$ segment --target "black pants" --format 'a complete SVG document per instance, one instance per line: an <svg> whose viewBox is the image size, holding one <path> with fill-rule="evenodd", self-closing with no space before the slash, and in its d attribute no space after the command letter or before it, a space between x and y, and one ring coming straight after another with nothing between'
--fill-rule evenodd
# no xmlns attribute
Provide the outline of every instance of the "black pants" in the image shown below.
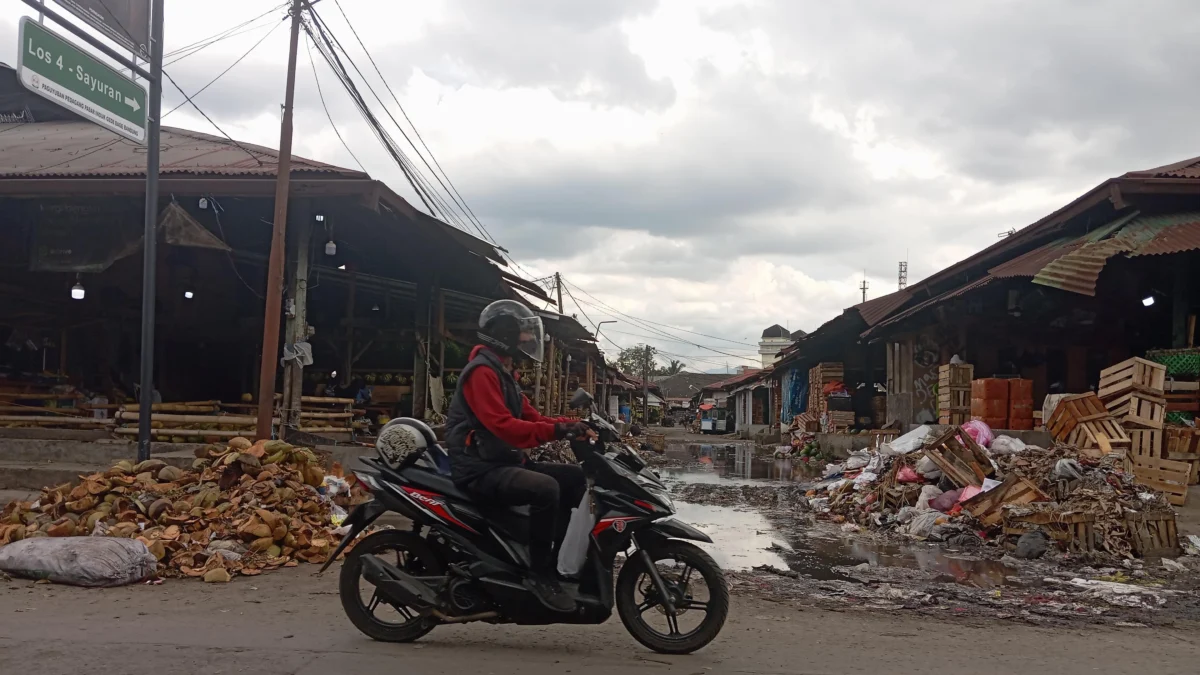
<svg viewBox="0 0 1200 675"><path fill-rule="evenodd" d="M468 485L467 490L485 502L505 506L530 505L530 551L534 568L548 572L555 568L554 544L562 540L568 523L570 510L579 504L586 489L586 478L580 465L538 462L521 465L493 468Z"/></svg>

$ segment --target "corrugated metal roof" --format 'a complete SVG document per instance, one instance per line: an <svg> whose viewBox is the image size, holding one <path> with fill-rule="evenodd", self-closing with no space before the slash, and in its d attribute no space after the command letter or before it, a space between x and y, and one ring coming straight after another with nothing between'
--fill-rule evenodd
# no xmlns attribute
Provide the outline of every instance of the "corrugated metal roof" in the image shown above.
<svg viewBox="0 0 1200 675"><path fill-rule="evenodd" d="M887 318L861 334L861 337L866 337L876 329L897 323L926 309L962 295L987 285L996 278L991 276L986 276L921 302L914 306Z"/></svg>
<svg viewBox="0 0 1200 675"><path fill-rule="evenodd" d="M0 124L0 177L82 177L145 176L146 149L88 122L77 121L19 124ZM278 168L278 151L257 145L244 143L235 144L226 139L198 132L163 126L161 145L161 173L167 174L227 175L234 176L274 176ZM292 156L292 173L316 172L350 178L368 178L366 173L299 157Z"/></svg>
<svg viewBox="0 0 1200 675"><path fill-rule="evenodd" d="M1119 237L1086 244L1049 263L1033 277L1033 283L1087 295L1094 297L1098 278L1109 258L1130 248L1129 243Z"/></svg>
<svg viewBox="0 0 1200 675"><path fill-rule="evenodd" d="M1125 177L1183 178L1200 178L1200 157L1195 157L1170 164L1150 169L1125 173Z"/></svg>
<svg viewBox="0 0 1200 675"><path fill-rule="evenodd" d="M1200 250L1200 213L1177 214L1171 217L1174 221L1170 226L1159 229L1152 238L1127 254L1132 257L1147 255L1156 255L1176 253L1195 250ZM1155 217L1160 220L1165 217Z"/></svg>
<svg viewBox="0 0 1200 675"><path fill-rule="evenodd" d="M859 304L854 307L859 313L868 327L873 326L907 303L912 297L911 292L905 289L900 290Z"/></svg>
<svg viewBox="0 0 1200 675"><path fill-rule="evenodd" d="M1072 238L1065 238L1042 246L988 270L988 275L997 278L1034 277L1044 266L1084 244Z"/></svg>

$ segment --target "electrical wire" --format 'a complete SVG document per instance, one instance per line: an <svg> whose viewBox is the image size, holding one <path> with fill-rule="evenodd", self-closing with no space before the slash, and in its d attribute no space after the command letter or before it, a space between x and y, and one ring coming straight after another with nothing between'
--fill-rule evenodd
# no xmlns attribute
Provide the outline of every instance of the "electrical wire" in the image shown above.
<svg viewBox="0 0 1200 675"><path fill-rule="evenodd" d="M338 0L334 0L334 4L346 22L359 45L367 57L383 85L410 126L431 160L446 180L445 184L419 150L405 134L406 139L434 176L459 207L467 213L486 240L493 244L497 243L485 227L473 213L432 152L407 113L383 75L375 60L363 42Z"/></svg>
<svg viewBox="0 0 1200 675"><path fill-rule="evenodd" d="M227 133L192 100L164 69L161 73L167 78L180 94L184 96L187 102L216 129L231 143L240 149L257 162L259 166L263 166L264 162L257 154L253 153L235 140Z"/></svg>
<svg viewBox="0 0 1200 675"><path fill-rule="evenodd" d="M226 255L233 271L235 275L250 292L257 298L261 300L265 298L248 283L242 276L232 255L231 251L227 250ZM213 195L209 195L208 199L213 208L213 213L220 237L223 242L229 245L219 217L219 212L224 210Z"/></svg>
<svg viewBox="0 0 1200 675"><path fill-rule="evenodd" d="M312 54L313 43L306 33L306 40L308 40L308 55L314 79L321 103L331 127L344 148L350 155L361 170L365 173L367 172L360 161L348 145L333 120L325 99L315 64Z"/></svg>
<svg viewBox="0 0 1200 675"><path fill-rule="evenodd" d="M245 52L224 70L206 84L192 96L193 99L197 97L219 80L242 61L268 38L279 26L283 25L282 21L277 23ZM163 119L185 105L187 101L180 103L162 116Z"/></svg>
<svg viewBox="0 0 1200 675"><path fill-rule="evenodd" d="M289 3L285 2L270 9L254 18L188 45L176 49L164 54L164 60L171 59L166 65L170 65L190 56L211 45L247 32L261 28L261 26L254 26L243 30L239 30L257 22L267 16L287 7Z"/></svg>
<svg viewBox="0 0 1200 675"><path fill-rule="evenodd" d="M567 283L573 286L582 293L589 297L602 308L643 323L666 328L703 337L745 346L754 347L753 344L705 334L658 322L646 319L642 319L625 314L606 304L584 289L573 283L568 281Z"/></svg>

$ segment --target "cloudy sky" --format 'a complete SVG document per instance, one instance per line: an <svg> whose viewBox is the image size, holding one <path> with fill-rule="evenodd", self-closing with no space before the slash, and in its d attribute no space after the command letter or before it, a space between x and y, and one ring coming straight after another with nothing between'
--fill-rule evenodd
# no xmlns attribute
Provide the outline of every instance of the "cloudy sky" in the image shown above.
<svg viewBox="0 0 1200 675"><path fill-rule="evenodd" d="M809 331L857 301L864 272L873 298L896 289L897 262L908 258L912 282L994 242L1000 232L1025 226L1110 176L1200 154L1200 125L1196 124L1200 15L1193 2L1040 1L818 2L804 0L338 0L437 158L489 231L519 261L525 277L563 272L591 321L617 318L604 332L620 346L647 341L703 370L745 364L762 329L775 322ZM233 136L275 147L286 60L286 26L281 26L196 101ZM167 0L166 43L169 52L269 11L275 0ZM358 166L331 129L319 99L306 43L302 38L297 97L296 153L350 167ZM316 69L334 120L365 169L409 197L410 189L316 55ZM279 23L266 17L253 29L169 65L167 71L189 92L198 90ZM370 68L333 0L317 8L360 67ZM1 61L15 62L16 23L24 7L10 0L0 15ZM183 107L165 123L212 132L205 119ZM182 99L168 90L167 107Z"/></svg>

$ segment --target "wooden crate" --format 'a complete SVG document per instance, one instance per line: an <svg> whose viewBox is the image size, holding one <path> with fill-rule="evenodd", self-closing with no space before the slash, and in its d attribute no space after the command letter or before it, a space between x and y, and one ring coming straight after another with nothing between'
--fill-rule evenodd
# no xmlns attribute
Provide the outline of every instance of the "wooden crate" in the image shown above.
<svg viewBox="0 0 1200 675"><path fill-rule="evenodd" d="M1166 378L1166 366L1144 359L1135 357L1122 362L1101 371L1098 396L1105 401L1132 391L1138 391L1162 397Z"/></svg>
<svg viewBox="0 0 1200 675"><path fill-rule="evenodd" d="M983 479L994 474L994 468L985 452L961 427L955 427L948 430L926 447L926 455L942 470L944 475L961 488L969 485L982 486Z"/></svg>
<svg viewBox="0 0 1200 675"><path fill-rule="evenodd" d="M1183 462L1145 457L1132 457L1135 481L1141 485L1165 494L1168 500L1172 505L1181 506L1185 503L1193 465Z"/></svg>
<svg viewBox="0 0 1200 675"><path fill-rule="evenodd" d="M1139 457L1144 457L1152 459L1158 459L1163 458L1163 443L1164 431L1157 429L1132 429L1127 431L1131 441L1130 456L1134 458Z"/></svg>
<svg viewBox="0 0 1200 675"><path fill-rule="evenodd" d="M1138 391L1131 391L1115 398L1108 399L1105 404L1110 413L1125 427L1161 429L1165 423L1166 407L1166 399L1161 397Z"/></svg>
<svg viewBox="0 0 1200 675"><path fill-rule="evenodd" d="M652 434L647 434L648 443L655 452L661 453L665 452L666 436L663 434Z"/></svg>
<svg viewBox="0 0 1200 675"><path fill-rule="evenodd" d="M1171 513L1127 513L1126 523L1133 552L1140 557L1171 557L1179 554L1179 546L1175 515Z"/></svg>
<svg viewBox="0 0 1200 675"><path fill-rule="evenodd" d="M1040 530L1046 533L1061 547L1071 552L1084 553L1096 551L1094 530L1095 516L1091 514L1071 512L1044 511L1028 514L1016 514L1009 512L1004 514L1004 534L1013 538L1011 545L1015 545L1015 539L1021 535L1034 530Z"/></svg>
<svg viewBox="0 0 1200 675"><path fill-rule="evenodd" d="M970 390L973 377L973 364L944 364L939 367L939 391L949 388L964 388Z"/></svg>
<svg viewBox="0 0 1200 675"><path fill-rule="evenodd" d="M1200 430L1191 427L1168 425L1164 428L1164 442L1162 459L1185 462L1191 465L1192 469L1189 480L1189 485L1200 484Z"/></svg>
<svg viewBox="0 0 1200 675"><path fill-rule="evenodd" d="M1097 395L1093 393L1084 393L1065 397L1060 400L1046 424L1047 430L1056 441L1072 444L1081 449L1098 449L1105 455L1116 451L1128 452L1131 444L1130 438L1105 407Z"/></svg>
<svg viewBox="0 0 1200 675"><path fill-rule="evenodd" d="M938 396L939 424L959 426L970 420L971 404L971 394L969 385L965 387L955 386L948 388L939 388Z"/></svg>
<svg viewBox="0 0 1200 675"><path fill-rule="evenodd" d="M963 508L970 513L985 526L993 527L1003 522L1005 506L1025 504L1038 501L1048 501L1049 497L1030 481L1011 472L1001 484L989 491L981 493L963 502Z"/></svg>

